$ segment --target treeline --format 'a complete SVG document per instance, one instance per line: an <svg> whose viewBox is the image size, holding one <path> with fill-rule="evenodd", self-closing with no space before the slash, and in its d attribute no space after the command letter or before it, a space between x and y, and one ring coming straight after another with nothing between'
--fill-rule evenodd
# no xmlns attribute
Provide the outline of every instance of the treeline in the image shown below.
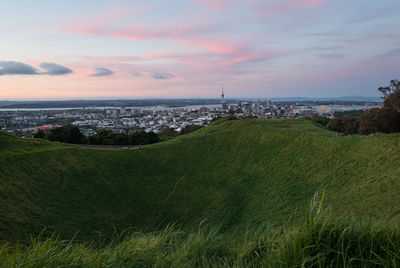
<svg viewBox="0 0 400 268"><path fill-rule="evenodd" d="M160 140L159 136L155 132L136 131L128 133L119 133L104 129L101 129L94 135L88 137L88 143L95 145L140 145L151 144L159 142Z"/></svg>
<svg viewBox="0 0 400 268"><path fill-rule="evenodd" d="M381 87L378 89L383 95L384 102L382 108L374 108L360 115L348 114L328 121L321 119L315 119L312 121L325 125L328 129L346 134L361 134L365 135L379 132L386 133L393 133L400 132L400 80L391 80L389 86L385 87Z"/></svg>
<svg viewBox="0 0 400 268"><path fill-rule="evenodd" d="M34 138L40 138L60 142L75 144L107 145L113 146L136 145L142 145L151 144L170 139L176 136L189 133L199 129L203 126L192 125L188 125L179 132L173 129L168 127L158 134L152 131L148 132L140 130L131 131L124 133L120 133L105 129L101 129L95 134L87 137L83 135L78 127L73 125L68 124L63 126L51 129L48 131L39 130L34 136Z"/></svg>

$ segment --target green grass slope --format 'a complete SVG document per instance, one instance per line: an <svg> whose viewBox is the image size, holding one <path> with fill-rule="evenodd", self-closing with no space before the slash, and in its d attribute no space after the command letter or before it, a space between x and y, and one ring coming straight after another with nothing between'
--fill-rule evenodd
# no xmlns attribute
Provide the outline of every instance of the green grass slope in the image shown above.
<svg viewBox="0 0 400 268"><path fill-rule="evenodd" d="M324 209L322 200L315 196L303 217L289 228L285 226L248 230L239 234L225 233L221 234L218 230L203 228L197 231L181 231L173 227L169 227L151 233L125 232L115 236L113 240L108 242L101 239L89 242L79 242L72 240L62 240L56 237L46 239L34 238L29 246L21 248L12 248L7 245L0 247L0 265L7 267L177 267L313 267L398 267L400 263L400 226L393 226L385 224L375 224L348 218L337 218Z"/></svg>
<svg viewBox="0 0 400 268"><path fill-rule="evenodd" d="M270 223L278 224L303 214L309 201L316 191L326 192L326 203L335 215L351 215L396 222L400 216L395 216L400 207L400 135L380 135L376 137L342 136L316 126L309 121L293 120L243 120L220 122L190 134L180 136L167 142L151 145L142 150L92 150L35 140L24 140L0 133L0 239L12 242L25 240L42 232L46 235L56 232L69 239L76 233L79 239L101 236L111 237L115 229L119 231L129 227L144 231L153 231L174 222L183 229L196 230L201 222L209 226L219 227L224 231L242 230Z"/></svg>

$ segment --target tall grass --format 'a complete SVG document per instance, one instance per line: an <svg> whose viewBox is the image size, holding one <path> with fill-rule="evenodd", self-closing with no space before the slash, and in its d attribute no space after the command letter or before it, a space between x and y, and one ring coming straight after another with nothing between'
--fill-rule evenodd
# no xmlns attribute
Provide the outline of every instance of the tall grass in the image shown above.
<svg viewBox="0 0 400 268"><path fill-rule="evenodd" d="M3 267L378 267L396 267L400 265L400 228L389 224L365 222L351 218L334 218L328 209L322 209L322 199L316 196L310 203L307 214L293 226L280 226L261 228L257 230L246 230L240 234L224 234L219 231L205 228L195 232L184 232L170 226L162 231L147 233L126 232L116 236L114 240L106 244L92 242L86 243L62 240L54 236L43 241L39 238L31 240L31 245L25 248L3 245L0 249L0 262Z"/></svg>
<svg viewBox="0 0 400 268"><path fill-rule="evenodd" d="M326 202L332 207L332 213L338 216L350 214L361 217L367 216L376 219L390 219L400 222L400 217L394 213L399 210L400 198L400 135L394 134L373 137L341 136L303 120L235 120L220 122L186 135L182 135L166 142L154 144L142 150L94 150L77 148L39 140L20 139L7 134L0 134L0 241L7 241L12 244L29 242L29 235L37 236L45 228L42 237L47 238L53 233L60 234L60 239L69 239L77 232L77 239L84 240L97 239L98 233L111 238L115 229L122 230L132 227L144 233L164 228L172 222L185 231L197 230L199 222L207 219L206 223L211 226L220 226L224 232L233 232L256 227L264 223L279 223L300 218L305 214L308 203L316 191L327 192Z"/></svg>

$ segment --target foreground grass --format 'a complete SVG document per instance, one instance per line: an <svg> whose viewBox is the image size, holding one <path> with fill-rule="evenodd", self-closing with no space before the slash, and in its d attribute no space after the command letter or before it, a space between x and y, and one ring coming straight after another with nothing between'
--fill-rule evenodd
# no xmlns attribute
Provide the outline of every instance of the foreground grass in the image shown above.
<svg viewBox="0 0 400 268"><path fill-rule="evenodd" d="M206 230L200 229L196 232L184 232L171 227L152 233L126 233L115 236L113 241L104 245L102 241L87 243L80 243L76 241L68 241L53 237L47 240L33 239L31 245L26 248L14 248L3 246L0 250L0 264L5 267L166 267L374 267L378 266L387 267L395 267L400 265L400 227L362 222L351 219L340 219L333 217L329 210L321 210L321 204L314 199L311 203L307 214L293 226L259 228L257 232L248 230L239 234L222 234L216 230Z"/></svg>
<svg viewBox="0 0 400 268"><path fill-rule="evenodd" d="M220 229L222 233L230 233L267 224L277 224L300 218L305 214L308 202L316 191L326 191L326 201L332 208L332 213L337 216L354 216L376 220L389 220L393 224L400 221L400 215L392 217L400 208L400 135L379 135L375 137L341 136L303 120L242 120L238 121L223 121L169 141L149 146L142 150L96 150L76 148L40 140L23 140L0 132L0 241L15 244L29 243L30 236L37 237L41 232L44 239L56 232L61 239L70 239L75 233L78 240L96 240L99 233L112 240L114 233L130 228L143 233L161 230L172 223L186 232L197 230L199 223L204 221L211 227Z"/></svg>

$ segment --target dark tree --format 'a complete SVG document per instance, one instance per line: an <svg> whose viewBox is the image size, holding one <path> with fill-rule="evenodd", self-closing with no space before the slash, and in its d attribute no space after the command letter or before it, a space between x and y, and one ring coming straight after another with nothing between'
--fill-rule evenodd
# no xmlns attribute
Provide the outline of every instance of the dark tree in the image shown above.
<svg viewBox="0 0 400 268"><path fill-rule="evenodd" d="M343 133L347 135L350 135L357 134L359 129L360 123L359 117L355 116L345 116L342 118L343 126Z"/></svg>
<svg viewBox="0 0 400 268"><path fill-rule="evenodd" d="M384 108L390 109L394 111L395 112L400 113L400 90L398 89L385 98L384 103Z"/></svg>
<svg viewBox="0 0 400 268"><path fill-rule="evenodd" d="M360 133L368 134L371 133L380 132L389 133L400 132L400 84L399 80L391 80L389 86L385 87L381 87L378 89L383 95L384 102L382 108L378 109L372 109L360 118Z"/></svg>
<svg viewBox="0 0 400 268"><path fill-rule="evenodd" d="M158 135L152 131L151 131L147 133L148 139L148 143L151 144L156 143L160 141L160 139Z"/></svg>
<svg viewBox="0 0 400 268"><path fill-rule="evenodd" d="M339 132L343 132L343 126L341 118L335 118L331 120L330 121L327 125L328 128L333 131Z"/></svg>
<svg viewBox="0 0 400 268"><path fill-rule="evenodd" d="M329 129L334 131L341 132L347 135L352 134L357 134L359 129L360 123L359 117L355 116L344 116L340 118L331 119L327 126Z"/></svg>
<svg viewBox="0 0 400 268"><path fill-rule="evenodd" d="M116 146L131 145L142 145L156 143L160 140L157 134L153 132L146 133L145 131L136 131L129 134L123 133L117 133L110 130L101 129L94 135L89 137L90 144L101 145L112 145Z"/></svg>
<svg viewBox="0 0 400 268"><path fill-rule="evenodd" d="M185 134L193 132L203 127L204 126L198 125L188 125L181 130L181 134Z"/></svg>
<svg viewBox="0 0 400 268"><path fill-rule="evenodd" d="M46 136L44 131L42 130L38 130L34 135L33 137L36 138L45 139Z"/></svg>
<svg viewBox="0 0 400 268"><path fill-rule="evenodd" d="M109 130L104 129L100 129L96 134L89 137L89 142L90 144L99 145L114 145L113 132Z"/></svg>
<svg viewBox="0 0 400 268"><path fill-rule="evenodd" d="M330 121L331 120L325 117L322 117L316 116L312 118L311 121L317 124L319 124L323 126L327 126Z"/></svg>
<svg viewBox="0 0 400 268"><path fill-rule="evenodd" d="M148 137L147 133L144 131L135 131L131 136L131 144L134 145L141 145L148 144Z"/></svg>
<svg viewBox="0 0 400 268"><path fill-rule="evenodd" d="M166 127L163 131L159 133L161 139L165 140L170 139L179 135L179 134L175 129L168 127Z"/></svg>
<svg viewBox="0 0 400 268"><path fill-rule="evenodd" d="M123 133L114 133L113 138L113 145L130 145L129 139L128 135L127 135Z"/></svg>
<svg viewBox="0 0 400 268"><path fill-rule="evenodd" d="M69 125L64 125L64 126L56 128L51 129L49 134L48 137L49 140L54 141L64 142L65 143L80 144L85 142L85 138L83 134L82 134L77 126Z"/></svg>
<svg viewBox="0 0 400 268"><path fill-rule="evenodd" d="M363 114L357 119L353 116L344 117L334 119L328 124L328 128L332 130L342 132L346 134L353 134L358 125L358 133L363 134L369 134L379 132L389 133L400 132L400 84L399 80L391 80L389 86L385 87L381 87L378 89L383 95L384 102L382 108L374 108Z"/></svg>
<svg viewBox="0 0 400 268"><path fill-rule="evenodd" d="M373 108L375 109L371 109L367 112L360 116L360 124L359 133L362 134L369 134L379 132L381 127L380 126L380 118L382 117L380 108Z"/></svg>
<svg viewBox="0 0 400 268"><path fill-rule="evenodd" d="M228 118L226 119L231 120L235 120L239 119L235 116L235 111L232 109L230 109L228 113Z"/></svg>
<svg viewBox="0 0 400 268"><path fill-rule="evenodd" d="M385 87L381 87L377 89L383 94L383 99L385 99L385 100L392 94L396 92L400 91L400 81L396 79L397 80L391 80L389 86Z"/></svg>
<svg viewBox="0 0 400 268"><path fill-rule="evenodd" d="M388 106L384 105L380 112L380 122L379 127L380 125L380 131L386 133L391 133L400 132L400 112L398 112L391 107L386 107Z"/></svg>

